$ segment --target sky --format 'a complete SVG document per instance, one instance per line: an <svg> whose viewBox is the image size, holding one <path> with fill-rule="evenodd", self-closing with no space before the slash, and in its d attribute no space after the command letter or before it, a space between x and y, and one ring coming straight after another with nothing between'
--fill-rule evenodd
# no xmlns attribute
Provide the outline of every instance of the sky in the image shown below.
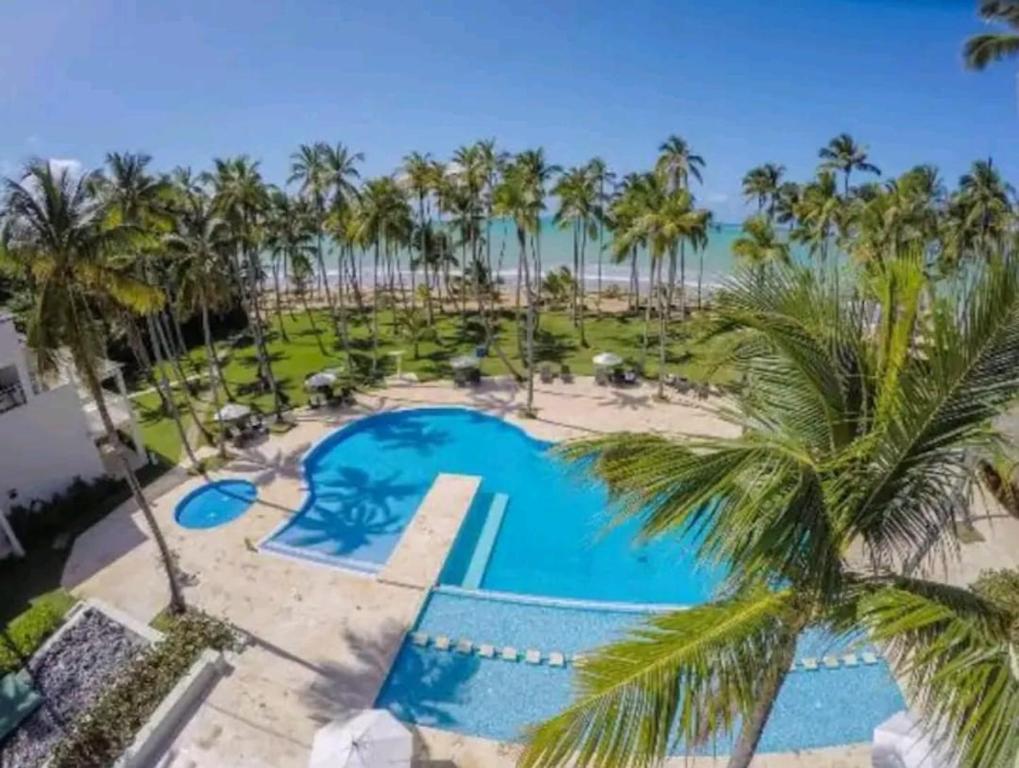
<svg viewBox="0 0 1019 768"><path fill-rule="evenodd" d="M301 142L339 141L364 154L363 175L390 173L411 149L446 158L456 146L489 136L510 152L542 145L551 161L568 167L600 155L619 173L650 168L662 139L681 134L706 161L703 183L693 191L724 222L743 218L740 179L749 167L767 161L781 163L797 181L815 172L818 148L844 130L864 144L887 176L921 163L935 163L952 183L977 158L993 157L1011 180L1019 183L1019 59L976 74L963 69L960 50L966 37L987 27L976 15L976 0L533 0L371 0L173 0L3 0L0 17L0 174L11 175L31 156L58 158L95 168L108 151L145 151L159 170L183 164L205 169L213 157L244 153L260 160L266 180L283 184L291 154Z"/></svg>

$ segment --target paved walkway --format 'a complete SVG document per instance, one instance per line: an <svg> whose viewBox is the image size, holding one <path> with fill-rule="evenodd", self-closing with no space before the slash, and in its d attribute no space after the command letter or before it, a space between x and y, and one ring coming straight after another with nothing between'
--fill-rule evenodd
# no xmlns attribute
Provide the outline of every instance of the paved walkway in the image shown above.
<svg viewBox="0 0 1019 768"><path fill-rule="evenodd" d="M234 674L220 682L176 741L165 763L174 766L304 768L315 731L331 719L372 705L407 629L411 626L428 591L417 578L395 583L255 550L255 544L299 509L304 498L300 459L315 442L340 425L374 411L430 404L468 405L512 421L539 438L552 441L609 431L657 431L678 435L734 435L735 429L712 413L713 404L684 399L668 403L655 402L653 385L621 390L597 387L591 379L579 378L572 384L539 385L536 397L539 419L519 419L524 394L511 380L490 380L478 389L460 390L447 383L398 384L359 398L358 405L341 413L301 412L295 429L246 450L217 475L249 478L259 486L259 501L246 515L229 525L204 531L183 530L172 521L175 502L205 480L194 477L154 500L154 510L188 578L186 597L192 604L234 623L251 635L253 645L241 655ZM151 619L168 601L161 567L140 515L125 506L76 540L63 582L81 596L97 596L143 620ZM418 730L419 755L434 765L513 766L517 747L424 728ZM825 766L847 768L870 765L867 749L844 748L797 755L763 756L757 766ZM1019 522L997 519L980 553L981 566L1015 562L1019 549L991 544L1000 535L1019 542Z"/></svg>

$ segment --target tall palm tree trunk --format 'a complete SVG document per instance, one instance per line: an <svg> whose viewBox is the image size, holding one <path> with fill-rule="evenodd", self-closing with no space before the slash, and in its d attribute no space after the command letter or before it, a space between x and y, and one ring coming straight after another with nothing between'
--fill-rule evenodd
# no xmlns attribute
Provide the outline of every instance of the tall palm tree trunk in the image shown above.
<svg viewBox="0 0 1019 768"><path fill-rule="evenodd" d="M649 270L649 282L645 312L642 344L641 365L642 369L646 368L647 356L649 341L649 333L651 314L655 285L655 262L653 258Z"/></svg>
<svg viewBox="0 0 1019 768"><path fill-rule="evenodd" d="M170 608L173 613L183 613L187 608L177 573L174 557L150 506L139 481L132 467L108 410L101 385L96 372L94 364L84 340L79 333L72 348L75 364L84 380L85 385L96 405L97 410L106 433L106 437L113 449L134 498L144 517L158 549L167 579L170 595Z"/></svg>
<svg viewBox="0 0 1019 768"><path fill-rule="evenodd" d="M343 256L345 247L342 243L338 245L337 256L337 296L341 346L344 352L347 377L352 374L350 345L349 341L346 306L344 294L343 263Z"/></svg>
<svg viewBox="0 0 1019 768"><path fill-rule="evenodd" d="M580 237L579 268L579 276L578 321L580 340L581 346L586 348L588 344L586 337L584 321L586 290L585 280L586 272L586 262L587 228L585 224L582 229Z"/></svg>
<svg viewBox="0 0 1019 768"><path fill-rule="evenodd" d="M249 286L254 324L252 326L255 334L256 348L260 365L273 398L275 413L278 419L282 419L283 409L283 402L274 376L264 335L264 327L261 312L258 288L256 255L254 249L248 254L250 275Z"/></svg>
<svg viewBox="0 0 1019 768"><path fill-rule="evenodd" d="M776 653L773 665L763 671L764 683L762 690L749 715L742 723L739 737L730 755L726 768L749 768L756 751L765 726L772 712L776 699L794 661L795 657L797 632L791 632L788 637L781 641L780 647Z"/></svg>
<svg viewBox="0 0 1019 768"><path fill-rule="evenodd" d="M176 370L186 406L192 419L201 431L204 438L209 441L211 437L202 423L196 411L190 395L189 383L183 376L183 371L176 365ZM158 320L152 323L155 329L156 339L154 344L158 363L161 370L165 371L165 367L159 350L161 345L164 349L168 349L168 341ZM168 377L163 373L163 383L172 399L172 392ZM149 315L150 323L153 316Z"/></svg>
<svg viewBox="0 0 1019 768"><path fill-rule="evenodd" d="M578 229L577 220L572 221L572 241L573 273L574 279L571 288L571 317L574 327L578 327L578 288L580 280L579 265L578 236Z"/></svg>
<svg viewBox="0 0 1019 768"><path fill-rule="evenodd" d="M210 383L213 401L214 413L218 414L221 407L219 392L219 386L224 384L221 371L219 369L212 340L212 336L207 302L203 298L201 304L201 311ZM226 459L227 455L225 438L226 434L224 424L220 422L217 426L217 444L220 458ZM229 397L224 385L224 393Z"/></svg>
<svg viewBox="0 0 1019 768"><path fill-rule="evenodd" d="M378 276L380 252L380 240L378 236L375 239L373 261L373 286L372 309L371 327L372 337L372 375L374 376L377 370L378 346L379 335L378 320L378 299L379 295L378 286Z"/></svg>
<svg viewBox="0 0 1019 768"><path fill-rule="evenodd" d="M526 359L527 383L526 414L533 415L534 379L534 294L532 287L529 264L526 257L526 235L523 229L518 227L518 243L521 250L521 257L524 267L524 277L526 285L527 301L526 326Z"/></svg>
<svg viewBox="0 0 1019 768"><path fill-rule="evenodd" d="M657 395L660 400L665 400L664 384L666 361L666 336L668 320L668 310L663 305L666 299L671 300L671 284L669 287L668 293L662 289L661 281L659 278L659 288L658 292L659 300L659 356L658 389Z"/></svg>
<svg viewBox="0 0 1019 768"><path fill-rule="evenodd" d="M279 264L277 261L273 266L274 295L275 311L281 338L285 342L289 342L289 338L284 323L282 310L281 291L279 275Z"/></svg>

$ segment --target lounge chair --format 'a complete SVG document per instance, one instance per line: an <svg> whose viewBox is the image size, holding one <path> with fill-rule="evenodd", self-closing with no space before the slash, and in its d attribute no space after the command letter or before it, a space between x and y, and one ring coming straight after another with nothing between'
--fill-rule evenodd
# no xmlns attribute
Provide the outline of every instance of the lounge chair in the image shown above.
<svg viewBox="0 0 1019 768"><path fill-rule="evenodd" d="M551 366L547 363L543 363L539 369L539 374L541 382L546 384L551 383L554 381L555 376Z"/></svg>
<svg viewBox="0 0 1019 768"><path fill-rule="evenodd" d="M565 383L573 383L573 376L572 372L570 368L567 364L561 364L560 375L561 380Z"/></svg>
<svg viewBox="0 0 1019 768"><path fill-rule="evenodd" d="M467 379L468 383L472 385L477 385L481 383L481 372L479 368L474 368L469 371Z"/></svg>
<svg viewBox="0 0 1019 768"><path fill-rule="evenodd" d="M638 376L636 371L632 369L626 369L622 375L622 380L624 384L632 386L638 384Z"/></svg>

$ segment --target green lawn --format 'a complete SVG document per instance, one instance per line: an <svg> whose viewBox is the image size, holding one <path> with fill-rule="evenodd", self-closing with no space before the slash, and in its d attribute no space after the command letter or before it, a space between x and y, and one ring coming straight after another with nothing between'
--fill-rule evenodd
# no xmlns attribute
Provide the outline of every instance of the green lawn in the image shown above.
<svg viewBox="0 0 1019 768"><path fill-rule="evenodd" d="M622 356L628 365L639 367L644 326L642 316L622 315L589 316L585 321L588 347L581 346L578 333L566 311L543 312L536 338L536 360L556 365L567 364L576 375L593 374L592 356L608 350ZM270 318L269 351L275 378L293 406L307 403L303 382L308 375L326 368L342 367L346 359L325 309L314 312L315 331L305 313L284 314L285 339L275 318ZM416 359L410 338L393 327L393 313L384 310L379 316L380 338L377 369L382 376L395 372L395 359L387 353L403 350L402 370L415 373L422 381L451 377L450 359L471 351L485 339L481 322L471 315L465 328L456 312L438 316L434 332L423 331ZM717 343L698 343L703 324L696 317L684 323L672 322L667 353L667 368L697 381L726 382L725 372L714 372L711 363L717 356ZM218 343L217 353L225 356L224 374L232 397L269 413L273 407L271 394L257 391L255 350L250 338ZM148 393L135 397L147 446L171 463L181 460L181 444L173 421L161 412L158 394ZM350 318L349 329L354 367L362 375L371 370L371 315ZM497 320L496 339L505 355L523 373L516 337L516 322L512 312L504 311ZM657 321L652 321L646 367L647 376L658 376ZM183 364L186 375L205 374L205 348L197 346ZM482 363L483 375L503 375L510 371L492 350ZM212 408L210 392L202 388L195 402L210 429Z"/></svg>

